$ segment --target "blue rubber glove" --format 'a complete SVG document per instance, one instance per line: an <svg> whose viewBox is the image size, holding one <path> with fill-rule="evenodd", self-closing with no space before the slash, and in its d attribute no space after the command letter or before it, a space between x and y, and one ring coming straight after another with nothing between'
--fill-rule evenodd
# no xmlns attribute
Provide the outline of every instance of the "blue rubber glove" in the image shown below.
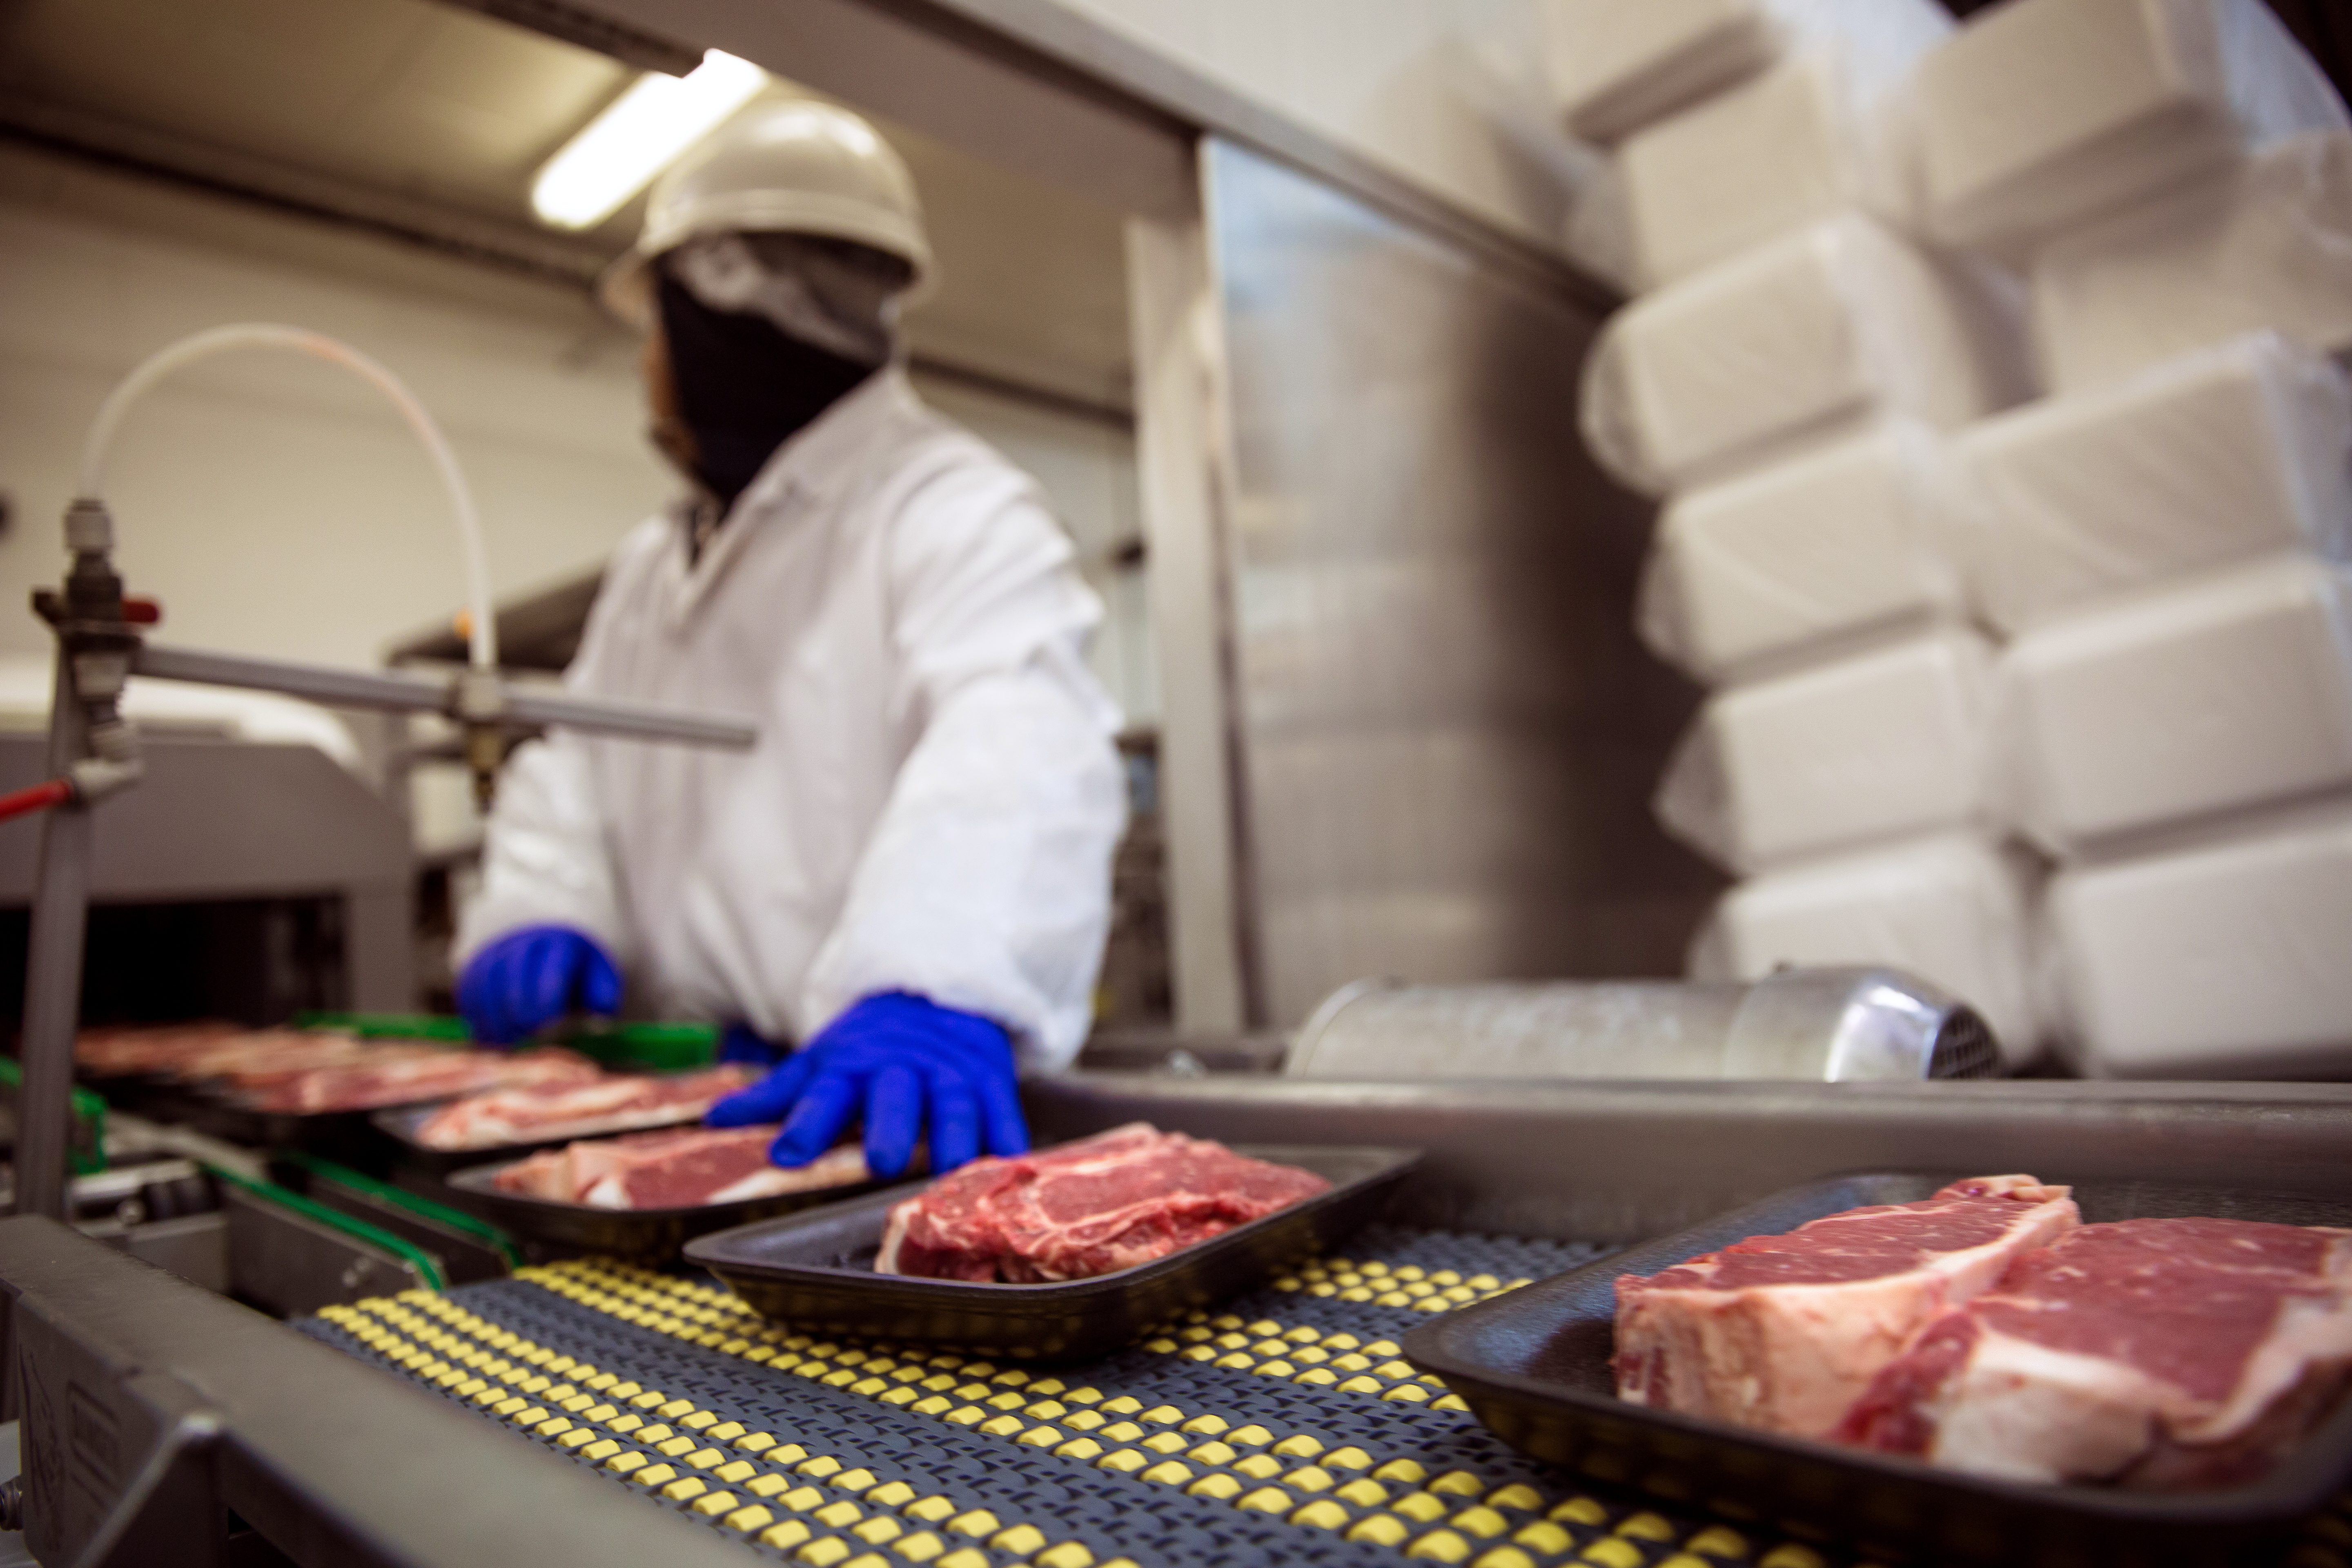
<svg viewBox="0 0 2352 1568"><path fill-rule="evenodd" d="M786 1054L785 1050L758 1034L745 1024L729 1024L721 1034L716 1055L717 1063L745 1065L765 1069L775 1066Z"/></svg>
<svg viewBox="0 0 2352 1568"><path fill-rule="evenodd" d="M762 1080L717 1102L705 1119L714 1128L784 1121L771 1152L775 1163L789 1168L804 1165L834 1145L854 1116L862 1116L864 1150L874 1174L888 1180L907 1170L927 1121L931 1171L940 1174L986 1152L1008 1156L1027 1151L1028 1137L1018 1098L1012 1045L1003 1028L983 1017L940 1006L918 995L894 993L867 997L846 1011Z"/></svg>
<svg viewBox="0 0 2352 1568"><path fill-rule="evenodd" d="M500 936L477 952L467 966L457 986L457 1004L476 1040L503 1046L529 1037L552 1021L578 1011L609 1016L619 1009L623 981L614 962L593 940L575 929L554 925L525 927Z"/></svg>

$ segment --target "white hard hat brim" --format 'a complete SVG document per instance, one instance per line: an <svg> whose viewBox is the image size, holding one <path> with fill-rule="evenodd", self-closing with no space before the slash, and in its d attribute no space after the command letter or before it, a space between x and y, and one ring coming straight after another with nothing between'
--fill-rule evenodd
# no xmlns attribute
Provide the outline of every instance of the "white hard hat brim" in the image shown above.
<svg viewBox="0 0 2352 1568"><path fill-rule="evenodd" d="M606 268L595 287L599 300L615 317L640 331L650 327L653 318L652 262L690 239L720 234L793 233L860 243L906 261L913 270L913 279L900 300L910 306L931 293L937 273L936 262L918 225L875 210L870 205L841 200L822 193L772 191L738 192L698 201L666 223L649 224L636 244Z"/></svg>

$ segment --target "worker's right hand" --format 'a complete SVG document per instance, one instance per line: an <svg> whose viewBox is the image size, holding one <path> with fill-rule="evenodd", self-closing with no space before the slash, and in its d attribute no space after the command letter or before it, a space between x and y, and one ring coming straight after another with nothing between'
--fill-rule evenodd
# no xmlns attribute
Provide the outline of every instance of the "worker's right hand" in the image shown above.
<svg viewBox="0 0 2352 1568"><path fill-rule="evenodd" d="M508 932L481 948L468 963L457 988L457 1005L476 1040L503 1046L529 1037L561 1016L582 1012L610 1016L619 1008L623 987L620 974L611 957L587 934L565 926L540 925Z"/></svg>

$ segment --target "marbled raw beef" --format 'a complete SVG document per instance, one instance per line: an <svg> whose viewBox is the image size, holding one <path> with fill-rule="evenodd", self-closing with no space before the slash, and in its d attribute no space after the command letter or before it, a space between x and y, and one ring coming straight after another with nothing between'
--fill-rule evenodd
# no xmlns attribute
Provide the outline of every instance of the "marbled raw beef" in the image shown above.
<svg viewBox="0 0 2352 1568"><path fill-rule="evenodd" d="M2019 1255L2054 1239L2080 1223L2068 1190L2023 1174L1956 1182L1919 1203L1862 1207L1817 1219L1785 1235L1752 1237L1647 1277L1625 1275L1616 1280L1615 1371L1619 1395L1631 1402L1801 1436L1826 1436L1882 1369L1902 1353L1927 1320L1993 1286Z"/></svg>

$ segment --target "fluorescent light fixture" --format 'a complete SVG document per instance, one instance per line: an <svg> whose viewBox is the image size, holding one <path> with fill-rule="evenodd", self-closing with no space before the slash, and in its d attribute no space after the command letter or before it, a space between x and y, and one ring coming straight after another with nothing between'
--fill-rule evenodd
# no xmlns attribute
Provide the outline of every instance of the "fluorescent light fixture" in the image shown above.
<svg viewBox="0 0 2352 1568"><path fill-rule="evenodd" d="M713 48L696 69L680 78L650 73L640 79L551 157L534 178L530 201L539 218L553 226L578 231L601 222L648 184L668 164L754 96L769 80L760 67Z"/></svg>

